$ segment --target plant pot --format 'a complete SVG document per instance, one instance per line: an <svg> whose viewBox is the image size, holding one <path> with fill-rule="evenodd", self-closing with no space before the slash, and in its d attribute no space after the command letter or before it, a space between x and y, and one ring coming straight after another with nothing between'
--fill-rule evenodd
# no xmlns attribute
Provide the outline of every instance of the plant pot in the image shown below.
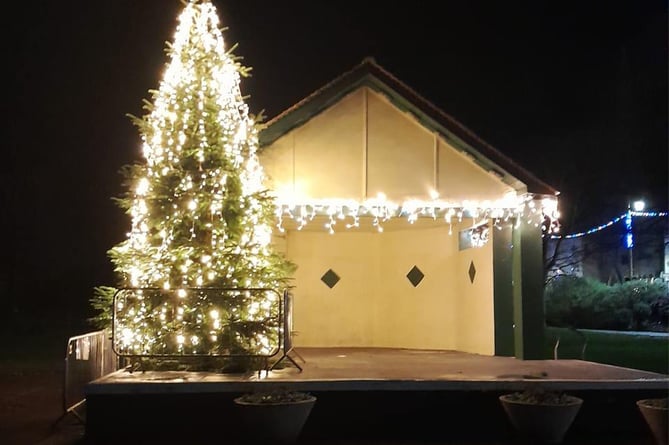
<svg viewBox="0 0 669 445"><path fill-rule="evenodd" d="M242 434L243 440L248 443L273 443L290 444L296 442L307 420L316 401L316 396L310 396L304 400L272 403L260 403L245 401L240 397L233 399L240 415L240 419L244 427Z"/></svg>
<svg viewBox="0 0 669 445"><path fill-rule="evenodd" d="M566 403L559 404L544 404L515 400L511 394L498 397L511 423L518 432L535 443L537 442L555 444L561 443L579 411L584 400L573 396L565 396Z"/></svg>
<svg viewBox="0 0 669 445"><path fill-rule="evenodd" d="M669 411L665 402L663 406L660 406L660 402L664 399L644 399L636 401L636 403L645 421L652 433L658 445L667 445L669 441L668 434Z"/></svg>

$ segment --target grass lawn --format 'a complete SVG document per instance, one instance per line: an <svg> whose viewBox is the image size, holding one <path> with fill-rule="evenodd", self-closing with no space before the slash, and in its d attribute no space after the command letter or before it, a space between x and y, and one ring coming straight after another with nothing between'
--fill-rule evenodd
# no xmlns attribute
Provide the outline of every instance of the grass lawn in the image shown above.
<svg viewBox="0 0 669 445"><path fill-rule="evenodd" d="M651 336L593 331L577 331L565 328L546 327L546 358L553 358L554 346L559 336L558 359L583 359L590 361L661 373L669 375L669 338L665 336ZM581 354L585 338L586 344L585 352L583 358Z"/></svg>

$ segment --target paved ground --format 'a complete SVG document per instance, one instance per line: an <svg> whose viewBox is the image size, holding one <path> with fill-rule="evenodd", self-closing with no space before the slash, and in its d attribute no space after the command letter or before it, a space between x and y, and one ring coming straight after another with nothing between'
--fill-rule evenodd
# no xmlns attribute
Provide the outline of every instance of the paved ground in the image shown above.
<svg viewBox="0 0 669 445"><path fill-rule="evenodd" d="M0 443L10 445L30 445L38 443L53 433L51 427L63 412L62 403L63 373L63 360L52 360L29 363L21 363L13 362L0 364Z"/></svg>

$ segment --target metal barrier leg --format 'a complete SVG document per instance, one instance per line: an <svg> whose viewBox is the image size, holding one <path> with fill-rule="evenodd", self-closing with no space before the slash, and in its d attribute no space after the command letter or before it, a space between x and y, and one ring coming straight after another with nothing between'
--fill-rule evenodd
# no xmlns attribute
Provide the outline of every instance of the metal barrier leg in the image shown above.
<svg viewBox="0 0 669 445"><path fill-rule="evenodd" d="M280 359L273 364L270 368L270 372L272 370L280 363L285 359L288 359L294 366L298 368L301 373L303 370L301 366L288 354L294 350L290 350L292 351L285 352Z"/></svg>
<svg viewBox="0 0 669 445"><path fill-rule="evenodd" d="M302 363L306 363L306 360L299 354L297 350L294 349L290 352L292 352L299 358Z"/></svg>
<svg viewBox="0 0 669 445"><path fill-rule="evenodd" d="M85 425L86 422L84 417L77 411L77 407L78 408L85 405L85 399L80 401L74 405L68 408L52 425L52 429L55 429L69 414L76 418L81 425Z"/></svg>

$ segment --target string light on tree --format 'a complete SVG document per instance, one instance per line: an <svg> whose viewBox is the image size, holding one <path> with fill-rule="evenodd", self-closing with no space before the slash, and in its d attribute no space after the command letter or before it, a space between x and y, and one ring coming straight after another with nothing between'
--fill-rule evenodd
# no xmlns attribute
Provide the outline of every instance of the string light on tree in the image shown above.
<svg viewBox="0 0 669 445"><path fill-rule="evenodd" d="M109 251L123 287L163 289L164 293L175 297L154 305L154 295L137 293L123 301L117 321L128 352L150 354L173 352L188 354L217 354L224 348L226 352L254 353L268 347L267 326L263 324L276 310L276 297L273 293L236 294L231 298L210 298L198 290L204 288L285 288L295 266L273 250L271 240L276 203L265 187L265 177L257 156L258 128L241 95L240 78L248 72L226 48L214 5L208 0L190 0L180 14L174 39L167 49L169 60L158 90L152 91L152 100L145 105L146 115L140 118L132 117L141 134L144 161L126 168L128 192L120 202L131 217L131 228L126 239ZM233 342L223 346L220 339Z"/></svg>

